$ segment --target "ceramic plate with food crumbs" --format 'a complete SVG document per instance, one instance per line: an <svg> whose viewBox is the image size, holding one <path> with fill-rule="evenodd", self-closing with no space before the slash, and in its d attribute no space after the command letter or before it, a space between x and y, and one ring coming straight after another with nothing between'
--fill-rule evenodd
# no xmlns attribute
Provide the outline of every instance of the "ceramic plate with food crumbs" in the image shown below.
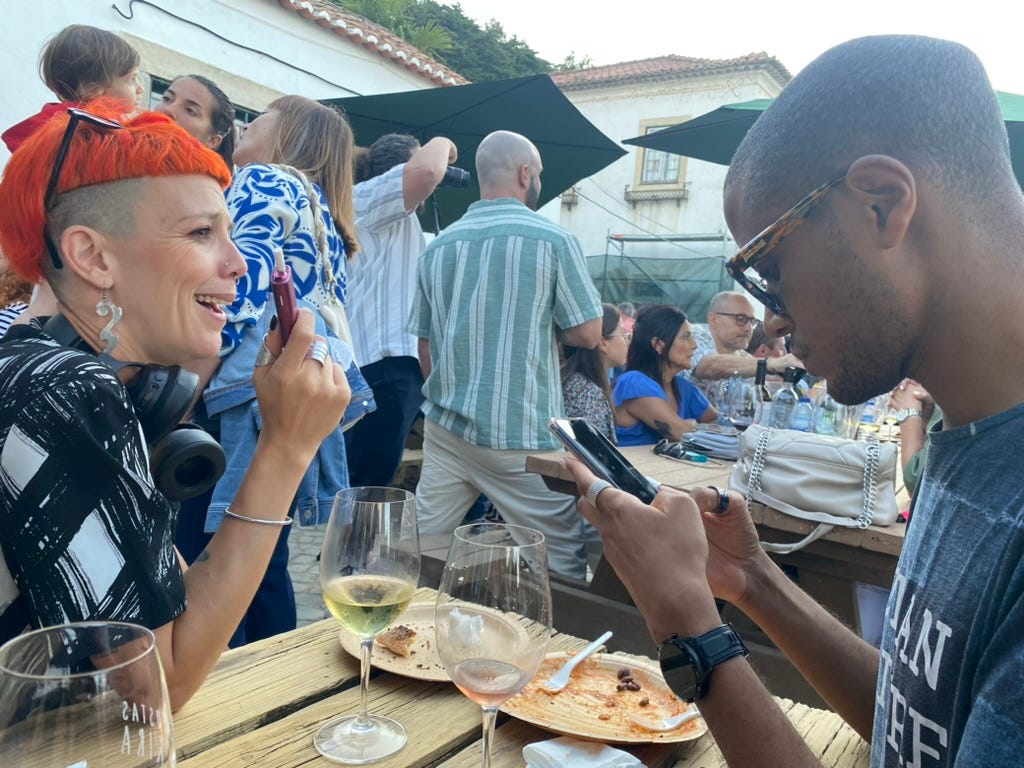
<svg viewBox="0 0 1024 768"><path fill-rule="evenodd" d="M450 681L449 677L437 653L435 645L434 614L435 602L421 602L410 604L394 623L387 628L375 642L371 656L371 663L374 667L403 676L430 681ZM340 632L341 645L349 653L357 658L360 654L360 639L343 628ZM382 644L382 638L391 649Z"/></svg>
<svg viewBox="0 0 1024 768"><path fill-rule="evenodd" d="M681 742L698 738L706 732L706 725L700 717L672 731L659 733L648 731L628 718L630 712L653 722L685 712L689 706L673 694L666 684L656 663L652 660L617 654L595 654L575 668L567 688L556 694L545 692L542 684L572 655L563 651L548 655L533 679L520 694L508 701L501 709L510 715L555 733L611 743L627 744Z"/></svg>

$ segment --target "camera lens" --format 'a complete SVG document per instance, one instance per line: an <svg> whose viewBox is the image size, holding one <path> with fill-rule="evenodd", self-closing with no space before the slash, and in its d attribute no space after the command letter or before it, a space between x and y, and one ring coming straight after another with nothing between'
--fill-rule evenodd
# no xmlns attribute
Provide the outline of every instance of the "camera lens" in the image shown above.
<svg viewBox="0 0 1024 768"><path fill-rule="evenodd" d="M471 179L471 173L464 169L453 166L448 166L442 179L439 185L460 188L467 187Z"/></svg>

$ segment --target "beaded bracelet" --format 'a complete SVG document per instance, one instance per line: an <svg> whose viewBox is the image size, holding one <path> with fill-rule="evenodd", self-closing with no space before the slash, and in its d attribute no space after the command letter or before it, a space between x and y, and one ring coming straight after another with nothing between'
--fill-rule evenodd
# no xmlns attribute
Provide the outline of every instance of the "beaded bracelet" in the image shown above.
<svg viewBox="0 0 1024 768"><path fill-rule="evenodd" d="M283 527L290 526L294 520L290 517L287 517L282 520L272 520L250 517L234 513L230 508L226 508L224 514L229 517L245 522Z"/></svg>

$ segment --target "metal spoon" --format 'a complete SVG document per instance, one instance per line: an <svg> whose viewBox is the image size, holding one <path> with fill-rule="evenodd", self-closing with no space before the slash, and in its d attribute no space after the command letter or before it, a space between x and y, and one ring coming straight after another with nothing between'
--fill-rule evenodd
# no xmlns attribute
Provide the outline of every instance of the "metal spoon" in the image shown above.
<svg viewBox="0 0 1024 768"><path fill-rule="evenodd" d="M678 728L682 725L700 716L700 712L695 708L690 708L685 713L655 721L652 721L631 713L626 713L630 720L644 729L654 732L665 732L674 730Z"/></svg>
<svg viewBox="0 0 1024 768"><path fill-rule="evenodd" d="M571 675L576 666L591 655L608 640L614 634L609 630L572 657L548 680L541 686L547 693L557 693L564 689L568 683Z"/></svg>

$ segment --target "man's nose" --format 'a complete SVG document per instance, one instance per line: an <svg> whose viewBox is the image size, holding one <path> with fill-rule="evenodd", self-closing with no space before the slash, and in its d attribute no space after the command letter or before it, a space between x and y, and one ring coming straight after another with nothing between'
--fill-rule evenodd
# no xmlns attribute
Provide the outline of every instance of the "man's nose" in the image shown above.
<svg viewBox="0 0 1024 768"><path fill-rule="evenodd" d="M780 337L791 333L796 326L788 315L777 315L766 309L763 324L766 334L770 337Z"/></svg>

